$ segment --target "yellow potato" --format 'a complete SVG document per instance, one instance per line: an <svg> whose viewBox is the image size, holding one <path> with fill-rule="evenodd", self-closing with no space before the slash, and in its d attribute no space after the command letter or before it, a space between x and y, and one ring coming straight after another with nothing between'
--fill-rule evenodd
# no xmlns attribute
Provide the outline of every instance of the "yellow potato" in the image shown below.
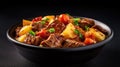
<svg viewBox="0 0 120 67"><path fill-rule="evenodd" d="M23 26L29 25L33 22L28 20L23 19Z"/></svg>
<svg viewBox="0 0 120 67"><path fill-rule="evenodd" d="M28 26L23 26L21 30L19 32L19 36L23 35L29 32L32 28L32 26L30 25Z"/></svg>
<svg viewBox="0 0 120 67"><path fill-rule="evenodd" d="M26 38L26 34L24 35L23 35L17 38L16 40L20 42L24 42L25 38Z"/></svg>
<svg viewBox="0 0 120 67"><path fill-rule="evenodd" d="M97 42L104 40L105 38L105 34L104 34L96 29L92 28L90 28L90 32L94 34L95 36L96 41L99 41Z"/></svg>
<svg viewBox="0 0 120 67"><path fill-rule="evenodd" d="M95 33L96 39L97 41L101 41L105 39L105 35L101 32L100 31Z"/></svg>
<svg viewBox="0 0 120 67"><path fill-rule="evenodd" d="M66 38L75 38L76 36L74 33L75 28L73 24L71 23L70 23L66 26L65 30L60 34Z"/></svg>
<svg viewBox="0 0 120 67"><path fill-rule="evenodd" d="M54 15L48 15L50 16L45 16L43 19L43 20L47 18L48 18L49 25L50 24L54 21L55 17Z"/></svg>

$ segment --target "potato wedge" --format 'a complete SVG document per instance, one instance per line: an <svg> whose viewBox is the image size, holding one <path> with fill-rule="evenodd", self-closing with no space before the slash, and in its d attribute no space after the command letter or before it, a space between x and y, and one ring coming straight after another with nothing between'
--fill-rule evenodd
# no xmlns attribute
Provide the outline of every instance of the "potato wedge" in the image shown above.
<svg viewBox="0 0 120 67"><path fill-rule="evenodd" d="M19 36L23 35L29 32L32 28L32 26L30 25L28 26L23 26L21 30L19 32Z"/></svg>
<svg viewBox="0 0 120 67"><path fill-rule="evenodd" d="M71 23L70 23L66 26L65 30L60 34L66 38L75 38L76 36L74 33L75 28L73 24Z"/></svg>
<svg viewBox="0 0 120 67"><path fill-rule="evenodd" d="M93 28L90 28L90 32L94 34L95 38L95 40L99 42L105 39L105 34L104 34L98 30Z"/></svg>
<svg viewBox="0 0 120 67"><path fill-rule="evenodd" d="M19 37L15 39L20 42L24 42L25 38L27 37L25 33L24 35L23 35Z"/></svg>
<svg viewBox="0 0 120 67"><path fill-rule="evenodd" d="M23 26L29 25L33 22L32 21L23 19L22 23L23 21Z"/></svg>

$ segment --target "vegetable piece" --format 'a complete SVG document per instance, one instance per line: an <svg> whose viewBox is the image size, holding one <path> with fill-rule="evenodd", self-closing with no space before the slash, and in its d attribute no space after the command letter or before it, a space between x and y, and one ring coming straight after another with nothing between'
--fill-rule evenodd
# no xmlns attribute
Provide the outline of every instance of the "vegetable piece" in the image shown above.
<svg viewBox="0 0 120 67"><path fill-rule="evenodd" d="M101 33L103 32L97 31L94 33L96 41L100 42L101 41L105 39L105 34Z"/></svg>
<svg viewBox="0 0 120 67"><path fill-rule="evenodd" d="M75 25L79 25L79 22L75 21L74 24Z"/></svg>
<svg viewBox="0 0 120 67"><path fill-rule="evenodd" d="M85 30L88 31L89 29L89 27L87 26L85 26Z"/></svg>
<svg viewBox="0 0 120 67"><path fill-rule="evenodd" d="M47 18L49 19L47 20L49 23L50 24L54 21L55 17L54 15L49 15L51 16L46 16L42 19Z"/></svg>
<svg viewBox="0 0 120 67"><path fill-rule="evenodd" d="M69 18L70 20L69 15L65 14L61 14L58 19L59 21L65 24L68 24Z"/></svg>
<svg viewBox="0 0 120 67"><path fill-rule="evenodd" d="M74 25L79 25L80 19L81 18L73 18Z"/></svg>
<svg viewBox="0 0 120 67"><path fill-rule="evenodd" d="M23 26L29 25L33 22L28 20L23 19L22 23L23 21Z"/></svg>
<svg viewBox="0 0 120 67"><path fill-rule="evenodd" d="M50 19L46 17L45 17L41 19L43 20L41 21L48 21Z"/></svg>
<svg viewBox="0 0 120 67"><path fill-rule="evenodd" d="M79 22L80 20L80 18L74 18L74 22L75 21Z"/></svg>
<svg viewBox="0 0 120 67"><path fill-rule="evenodd" d="M34 36L35 36L35 32L31 30L29 33L30 34Z"/></svg>
<svg viewBox="0 0 120 67"><path fill-rule="evenodd" d="M46 24L46 21L47 23L49 19L45 17L43 18L42 19L41 24L44 25Z"/></svg>
<svg viewBox="0 0 120 67"><path fill-rule="evenodd" d="M90 28L88 32L86 32L85 37L88 37L94 39L98 42L104 40L105 38L105 34L104 34L98 30L94 28Z"/></svg>
<svg viewBox="0 0 120 67"><path fill-rule="evenodd" d="M41 23L43 26L46 22L47 21L41 21Z"/></svg>
<svg viewBox="0 0 120 67"><path fill-rule="evenodd" d="M96 41L90 38L85 38L84 42L86 45L90 45L96 43Z"/></svg>
<svg viewBox="0 0 120 67"><path fill-rule="evenodd" d="M55 29L54 28L50 28L48 31L51 33L55 32Z"/></svg>
<svg viewBox="0 0 120 67"><path fill-rule="evenodd" d="M61 34L63 36L66 38L75 38L76 36L76 34L74 34L75 27L74 26L72 23L69 23Z"/></svg>
<svg viewBox="0 0 120 67"><path fill-rule="evenodd" d="M24 41L26 38L26 34L25 34L17 38L15 39L20 42L24 42Z"/></svg>
<svg viewBox="0 0 120 67"><path fill-rule="evenodd" d="M84 38L83 37L82 33L78 32L80 31L76 29L74 30L75 34L79 35L80 39Z"/></svg>
<svg viewBox="0 0 120 67"><path fill-rule="evenodd" d="M80 33L79 30L76 29L74 30L75 34L79 35L78 34Z"/></svg>
<svg viewBox="0 0 120 67"><path fill-rule="evenodd" d="M95 36L93 31L89 31L85 33L85 38L90 38L95 40Z"/></svg>
<svg viewBox="0 0 120 67"><path fill-rule="evenodd" d="M32 26L30 25L28 26L23 26L21 30L19 32L19 36L23 35L29 32L32 28Z"/></svg>
<svg viewBox="0 0 120 67"><path fill-rule="evenodd" d="M36 35L41 37L45 39L46 38L48 37L47 30L43 29L41 31L36 34Z"/></svg>
<svg viewBox="0 0 120 67"><path fill-rule="evenodd" d="M80 32L79 35L80 39L83 39L83 36Z"/></svg>
<svg viewBox="0 0 120 67"><path fill-rule="evenodd" d="M40 16L35 18L31 21L33 22L37 22L42 20L42 16Z"/></svg>

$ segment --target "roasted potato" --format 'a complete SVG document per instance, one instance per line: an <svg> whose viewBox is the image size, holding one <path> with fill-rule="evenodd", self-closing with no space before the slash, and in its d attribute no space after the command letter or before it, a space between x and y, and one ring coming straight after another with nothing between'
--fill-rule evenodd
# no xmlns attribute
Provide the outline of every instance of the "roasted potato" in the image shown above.
<svg viewBox="0 0 120 67"><path fill-rule="evenodd" d="M23 19L23 26L29 25L32 24L32 21Z"/></svg>
<svg viewBox="0 0 120 67"><path fill-rule="evenodd" d="M27 37L26 34L23 35L15 39L18 40L20 42L24 42L25 38Z"/></svg>
<svg viewBox="0 0 120 67"><path fill-rule="evenodd" d="M105 39L105 34L104 34L98 30L94 28L90 28L88 32L87 31L85 37L91 37L93 40L95 38L96 41L99 42Z"/></svg>
<svg viewBox="0 0 120 67"><path fill-rule="evenodd" d="M67 38L75 38L76 36L74 33L75 28L73 24L71 23L70 23L66 26L65 30L60 34L63 36Z"/></svg>
<svg viewBox="0 0 120 67"><path fill-rule="evenodd" d="M29 32L32 28L32 26L30 25L26 25L28 26L23 26L21 30L19 32L19 36L23 35Z"/></svg>

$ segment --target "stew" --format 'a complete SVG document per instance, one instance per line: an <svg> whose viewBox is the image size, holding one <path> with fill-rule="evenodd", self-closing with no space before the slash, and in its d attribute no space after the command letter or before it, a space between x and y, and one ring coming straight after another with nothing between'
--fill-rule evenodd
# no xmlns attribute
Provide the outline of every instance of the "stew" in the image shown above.
<svg viewBox="0 0 120 67"><path fill-rule="evenodd" d="M22 26L17 27L15 31L16 32L16 36L15 39L20 42L27 43L25 44L33 45L41 47L60 48L67 48L80 47L90 45L94 45L94 44L102 41L106 39L107 35L107 31L100 27L101 26L95 25L95 21L94 20L89 18L85 18L75 17L68 14L61 14L59 15L52 15L42 16L36 17L31 20L29 20L23 19L22 24Z"/></svg>

